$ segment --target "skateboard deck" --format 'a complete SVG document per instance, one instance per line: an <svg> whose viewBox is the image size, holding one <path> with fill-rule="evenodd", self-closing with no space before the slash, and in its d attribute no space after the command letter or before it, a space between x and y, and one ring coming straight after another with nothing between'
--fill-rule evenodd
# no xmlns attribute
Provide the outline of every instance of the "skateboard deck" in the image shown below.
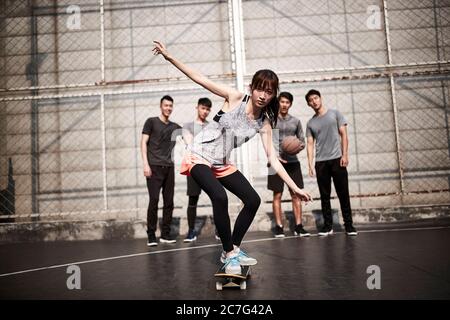
<svg viewBox="0 0 450 320"><path fill-rule="evenodd" d="M242 290L246 290L246 282L250 275L250 266L241 266L241 275L233 274L229 274L225 273L224 266L221 266L214 275L216 278L216 289L220 291L224 288L238 287Z"/></svg>

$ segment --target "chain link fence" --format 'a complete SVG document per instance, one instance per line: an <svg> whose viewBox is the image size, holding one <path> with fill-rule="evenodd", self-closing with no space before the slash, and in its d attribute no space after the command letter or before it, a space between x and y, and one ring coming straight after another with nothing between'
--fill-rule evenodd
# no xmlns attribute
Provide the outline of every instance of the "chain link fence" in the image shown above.
<svg viewBox="0 0 450 320"><path fill-rule="evenodd" d="M7 0L0 3L0 190L0 222L42 221L68 219L94 220L116 218L145 218L148 201L139 148L142 127L147 118L159 114L159 98L165 94L173 95L175 106L171 120L180 124L194 120L197 99L206 96L213 101L212 115L221 108L221 100L188 80L159 56L152 56L152 39L161 39L179 59L216 81L235 87L238 75L236 63L242 62L244 67L243 82L248 84L254 71L269 67L279 74L282 91L290 91L294 96L293 115L300 118L304 127L313 114L303 97L310 88L321 90L326 106L339 109L349 121L350 156L349 176L353 207L361 208L449 203L450 143L449 125L450 19L450 2L441 0L411 1L346 1L308 0L226 1L121 1L107 0L59 1ZM259 139L253 139L240 150L234 151L232 157L256 188L266 205L262 210L271 211L272 194L266 188L266 160ZM185 177L177 174L175 192L175 216L185 216L187 205ZM315 180L307 176L306 151L299 154L306 188L319 198ZM199 204L199 214L212 215L209 199L202 194ZM242 36L235 33L236 16L232 5L237 3L241 10L238 16L243 26ZM174 154L177 165L181 158L184 144L179 139ZM240 62L235 41L242 39L244 56ZM230 195L230 201L239 207L238 199ZM321 207L318 200L310 209Z"/></svg>

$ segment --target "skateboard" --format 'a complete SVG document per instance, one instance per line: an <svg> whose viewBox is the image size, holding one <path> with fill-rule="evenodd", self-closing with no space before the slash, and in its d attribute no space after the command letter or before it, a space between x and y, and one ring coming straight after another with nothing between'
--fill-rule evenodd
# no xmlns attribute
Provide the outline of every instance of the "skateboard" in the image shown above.
<svg viewBox="0 0 450 320"><path fill-rule="evenodd" d="M249 266L241 266L241 275L233 274L229 274L225 273L225 269L224 266L221 266L214 275L216 278L216 288L219 292L224 288L234 288L238 287L242 290L246 290L246 281L250 276L251 272Z"/></svg>

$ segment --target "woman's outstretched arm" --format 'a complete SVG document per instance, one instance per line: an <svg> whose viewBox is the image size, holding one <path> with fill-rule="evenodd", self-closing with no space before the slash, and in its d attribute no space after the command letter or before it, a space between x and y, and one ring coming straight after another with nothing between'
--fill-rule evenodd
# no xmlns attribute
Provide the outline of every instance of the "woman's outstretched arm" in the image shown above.
<svg viewBox="0 0 450 320"><path fill-rule="evenodd" d="M186 65L177 59L169 53L164 44L159 41L153 41L154 45L153 52L156 55L160 54L168 61L172 64L192 80L202 86L209 91L219 96L223 97L226 101L230 102L234 102L236 100L240 100L243 95L242 93L231 87L215 83L196 70Z"/></svg>

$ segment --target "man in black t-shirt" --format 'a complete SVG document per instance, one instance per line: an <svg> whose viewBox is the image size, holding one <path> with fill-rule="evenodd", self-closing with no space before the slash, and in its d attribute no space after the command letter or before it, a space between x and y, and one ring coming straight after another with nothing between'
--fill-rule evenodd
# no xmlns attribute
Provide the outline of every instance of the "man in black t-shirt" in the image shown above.
<svg viewBox="0 0 450 320"><path fill-rule="evenodd" d="M147 214L147 222L148 246L156 246L157 244L155 233L157 226L157 215L159 195L161 188L163 197L163 218L160 242L165 243L175 243L176 239L171 239L170 234L170 230L174 205L173 203L174 189L174 164L172 158L172 152L176 142L176 136L182 133L175 130L182 128L176 123L168 121L173 109L173 98L167 95L161 98L160 104L161 114L157 117L152 117L147 119L142 131L141 146L141 153L143 164L144 175L146 178L148 191L150 199Z"/></svg>

